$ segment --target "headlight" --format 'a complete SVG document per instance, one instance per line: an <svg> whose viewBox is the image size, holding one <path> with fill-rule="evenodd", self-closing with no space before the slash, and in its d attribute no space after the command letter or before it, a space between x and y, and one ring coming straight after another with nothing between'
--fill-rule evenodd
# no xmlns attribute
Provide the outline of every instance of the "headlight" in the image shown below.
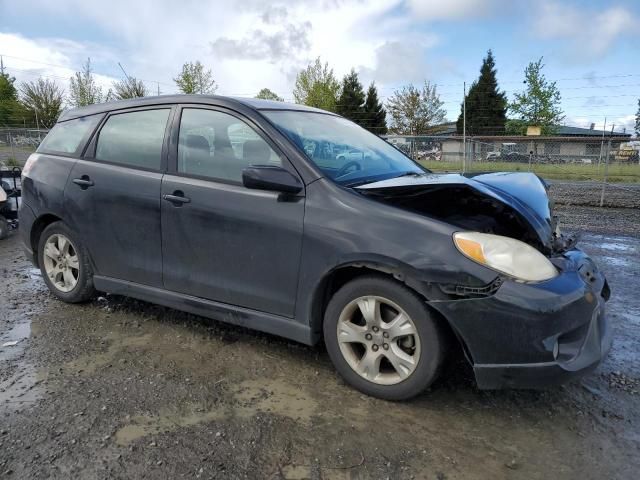
<svg viewBox="0 0 640 480"><path fill-rule="evenodd" d="M553 278L559 274L553 264L540 252L526 243L507 237L476 232L458 232L453 235L455 246L467 257L490 268L524 281L541 281Z"/></svg>

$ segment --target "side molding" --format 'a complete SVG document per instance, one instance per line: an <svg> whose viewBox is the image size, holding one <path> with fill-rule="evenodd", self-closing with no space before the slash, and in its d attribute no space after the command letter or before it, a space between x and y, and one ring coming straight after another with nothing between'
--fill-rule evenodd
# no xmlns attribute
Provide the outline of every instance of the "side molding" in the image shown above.
<svg viewBox="0 0 640 480"><path fill-rule="evenodd" d="M220 321L253 329L287 338L308 345L313 345L311 330L309 326L298 323L291 319L267 313L213 301L136 283L103 276L95 275L93 279L96 289L114 294L131 297L183 311Z"/></svg>

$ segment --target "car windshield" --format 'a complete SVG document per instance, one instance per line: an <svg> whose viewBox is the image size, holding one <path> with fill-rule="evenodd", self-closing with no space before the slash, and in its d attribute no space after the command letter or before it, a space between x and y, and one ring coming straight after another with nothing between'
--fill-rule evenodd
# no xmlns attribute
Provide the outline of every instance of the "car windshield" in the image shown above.
<svg viewBox="0 0 640 480"><path fill-rule="evenodd" d="M321 113L297 111L278 111L273 110L261 112L268 118L304 152L309 159L321 169L323 173L341 185L354 186L405 175L422 175L429 171L423 168L384 140L352 122L337 116Z"/></svg>

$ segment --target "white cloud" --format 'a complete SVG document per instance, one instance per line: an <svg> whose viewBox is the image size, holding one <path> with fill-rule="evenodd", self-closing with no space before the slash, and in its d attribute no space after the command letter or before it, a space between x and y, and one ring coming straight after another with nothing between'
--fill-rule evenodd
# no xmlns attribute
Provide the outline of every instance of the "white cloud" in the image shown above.
<svg viewBox="0 0 640 480"><path fill-rule="evenodd" d="M542 39L563 39L569 42L569 54L581 58L599 58L609 51L622 36L629 34L637 34L638 19L630 12L622 7L615 6L599 11L581 6L574 6L549 0L540 4L539 10L536 14L534 24L535 33Z"/></svg>
<svg viewBox="0 0 640 480"><path fill-rule="evenodd" d="M407 5L410 11L421 19L428 20L451 20L467 18L481 17L489 15L494 11L496 6L500 2L497 0L408 0Z"/></svg>
<svg viewBox="0 0 640 480"><path fill-rule="evenodd" d="M72 71L80 68L83 57L110 54L111 58L96 63L96 71L120 77L117 62L122 62L128 74L142 79L159 81L163 93L176 92L173 80L185 61L198 60L211 69L219 86L218 93L230 95L254 95L263 87L268 87L286 99L290 99L296 73L317 56L330 63L339 78L353 67L377 68L375 50L387 41L403 41L411 35L406 15L396 10L402 0L305 0L294 2L263 0L238 0L234 2L203 2L195 0L171 1L148 1L112 0L108 3L79 0L27 0L3 4L3 10L25 17L35 10L50 22L58 21L62 24L77 24L101 41L113 50L83 43L72 46L36 39L32 41L42 48L47 46L49 53L40 53L37 59L46 62L48 58L59 58L49 62L68 66ZM48 67L40 65L44 70L54 74ZM147 82L155 91L156 83ZM61 76L69 76L66 70Z"/></svg>
<svg viewBox="0 0 640 480"><path fill-rule="evenodd" d="M102 62L106 59L112 59L111 54L102 47L91 44L86 44L58 38L42 38L30 39L18 34L0 33L0 41L5 69L11 76L15 77L18 85L22 82L29 82L43 76L55 82L67 92L69 79L86 59L91 54L92 60ZM116 78L110 76L97 74L96 81L103 89L105 93Z"/></svg>

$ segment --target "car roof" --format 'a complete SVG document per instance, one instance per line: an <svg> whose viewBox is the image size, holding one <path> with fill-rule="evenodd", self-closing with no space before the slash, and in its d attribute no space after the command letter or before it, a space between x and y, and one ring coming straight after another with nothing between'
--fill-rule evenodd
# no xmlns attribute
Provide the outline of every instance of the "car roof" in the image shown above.
<svg viewBox="0 0 640 480"><path fill-rule="evenodd" d="M58 120L60 122L91 115L136 107L184 103L231 107L241 105L254 110L289 110L330 114L330 112L308 106L277 101L243 97L232 97L212 95L195 95L178 94L174 95L153 96L102 103L66 110L60 116Z"/></svg>

